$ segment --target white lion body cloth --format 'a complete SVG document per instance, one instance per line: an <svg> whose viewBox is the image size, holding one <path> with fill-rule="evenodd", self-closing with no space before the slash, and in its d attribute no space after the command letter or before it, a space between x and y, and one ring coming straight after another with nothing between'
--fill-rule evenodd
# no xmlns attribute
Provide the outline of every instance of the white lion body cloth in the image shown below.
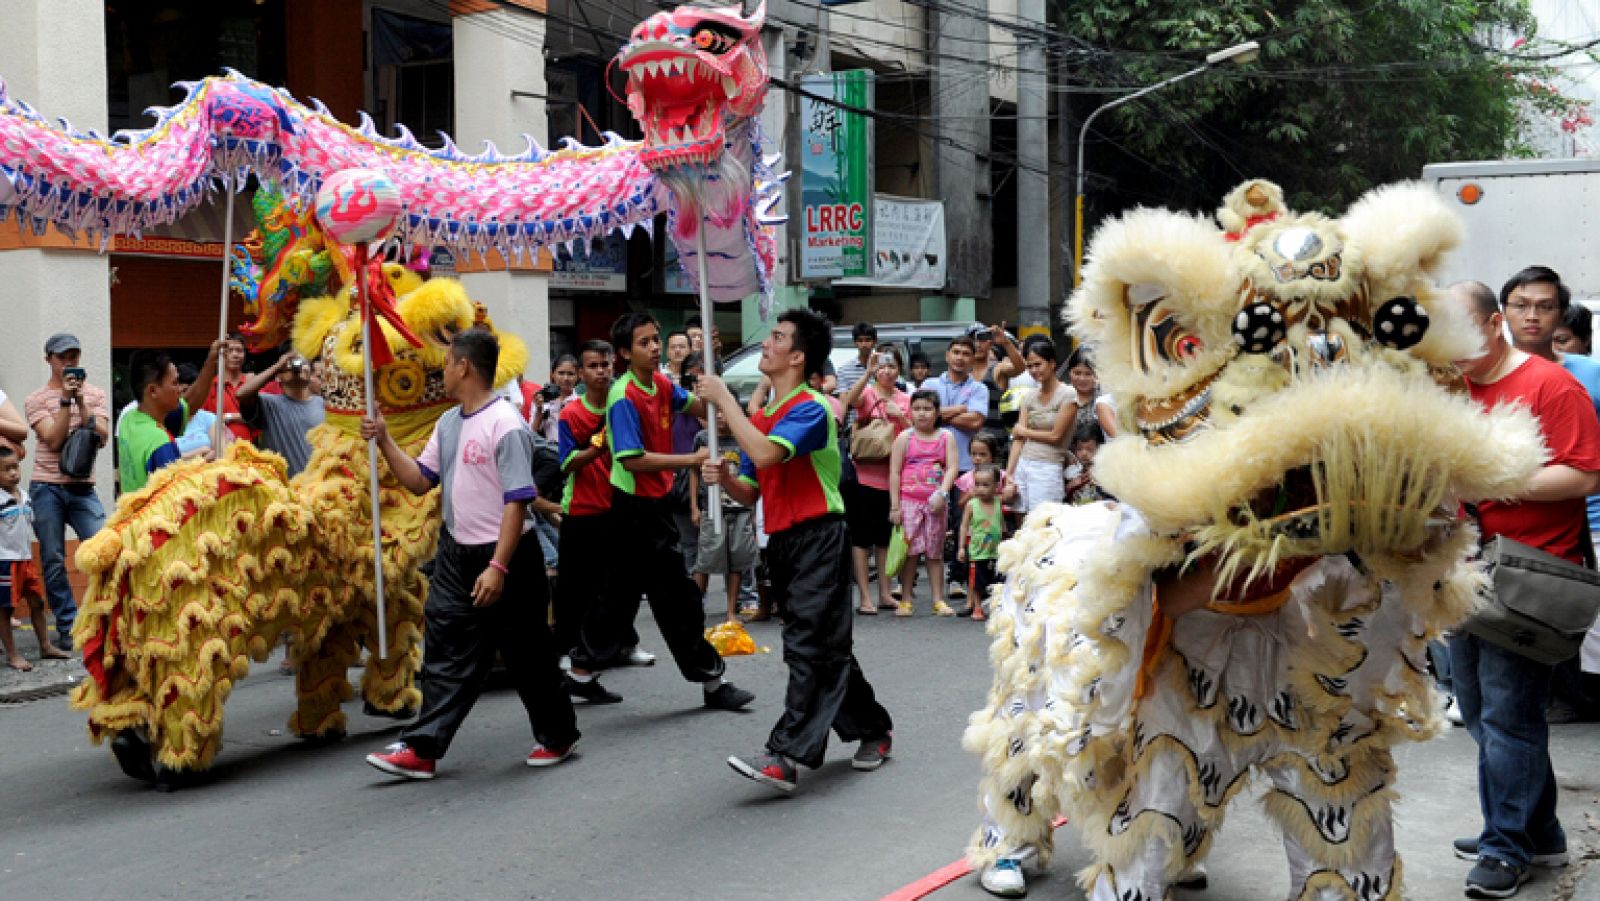
<svg viewBox="0 0 1600 901"><path fill-rule="evenodd" d="M1256 774L1268 781L1265 809L1283 830L1293 899L1380 901L1401 898L1401 866L1393 845L1393 743L1434 735L1440 720L1426 661L1426 643L1469 615L1484 584L1473 527L1460 516L1460 502L1515 495L1545 455L1532 419L1515 407L1484 411L1462 393L1451 362L1474 354L1477 339L1427 277L1459 235L1456 220L1426 187L1382 188L1339 219L1285 213L1277 187L1259 182L1240 187L1221 216L1230 234L1194 216L1142 209L1101 229L1070 313L1119 409L1123 432L1095 457L1096 479L1117 501L1078 507L1046 505L1003 548L991 622L994 682L987 706L972 716L964 744L983 759L982 823L968 855L980 867L1032 847L1048 860L1055 814L1064 813L1095 859L1079 878L1093 901L1163 901L1179 874L1203 859L1232 799ZM1212 601L1173 619L1163 612L1157 587L1204 577Z"/></svg>

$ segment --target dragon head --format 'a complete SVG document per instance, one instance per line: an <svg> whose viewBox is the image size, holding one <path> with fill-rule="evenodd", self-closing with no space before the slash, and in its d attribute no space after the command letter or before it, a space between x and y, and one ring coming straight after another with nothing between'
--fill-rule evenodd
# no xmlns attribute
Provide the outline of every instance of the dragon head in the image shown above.
<svg viewBox="0 0 1600 901"><path fill-rule="evenodd" d="M259 227L245 243L258 244L264 264L256 267L245 247L235 248L231 256L232 274L230 288L243 296L245 321L240 330L253 353L271 350L287 338L300 299L325 294L337 267L327 247L310 205L295 201L272 187L261 187L251 202Z"/></svg>
<svg viewBox="0 0 1600 901"><path fill-rule="evenodd" d="M1201 217L1141 209L1103 227L1094 239L1082 289L1072 298L1068 315L1093 352L1097 375L1116 401L1125 432L1095 457L1097 480L1113 495L1137 508L1155 529L1190 540L1195 556L1217 554L1229 576L1270 579L1287 562L1353 551L1367 557L1416 555L1456 529L1458 502L1513 495L1542 457L1539 433L1525 414L1504 408L1487 413L1464 395L1451 361L1472 356L1481 343L1461 310L1435 289L1430 277L1442 255L1458 242L1462 226L1434 192L1418 184L1372 191L1339 219L1284 210L1278 187L1258 182L1232 194L1220 216L1228 232Z"/></svg>
<svg viewBox="0 0 1600 901"><path fill-rule="evenodd" d="M751 116L761 108L768 84L767 64L759 37L765 16L764 1L747 19L739 6L719 7L688 5L656 13L636 27L615 61L627 75L627 106L645 133L640 159L651 171L710 165L723 155L731 120Z"/></svg>

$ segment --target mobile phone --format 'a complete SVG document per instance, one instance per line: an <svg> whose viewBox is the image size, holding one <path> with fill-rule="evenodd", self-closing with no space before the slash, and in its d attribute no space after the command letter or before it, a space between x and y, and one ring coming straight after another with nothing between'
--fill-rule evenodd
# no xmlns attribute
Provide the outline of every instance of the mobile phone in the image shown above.
<svg viewBox="0 0 1600 901"><path fill-rule="evenodd" d="M86 380L86 370L82 367L68 367L63 370L63 378L72 378L81 382Z"/></svg>

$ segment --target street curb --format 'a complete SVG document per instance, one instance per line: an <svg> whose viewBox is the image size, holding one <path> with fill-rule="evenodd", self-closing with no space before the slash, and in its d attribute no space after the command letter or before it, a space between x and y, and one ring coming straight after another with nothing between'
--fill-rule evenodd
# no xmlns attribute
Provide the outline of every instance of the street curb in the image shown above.
<svg viewBox="0 0 1600 901"><path fill-rule="evenodd" d="M0 691L0 706L24 704L53 697L66 695L79 683L75 680Z"/></svg>

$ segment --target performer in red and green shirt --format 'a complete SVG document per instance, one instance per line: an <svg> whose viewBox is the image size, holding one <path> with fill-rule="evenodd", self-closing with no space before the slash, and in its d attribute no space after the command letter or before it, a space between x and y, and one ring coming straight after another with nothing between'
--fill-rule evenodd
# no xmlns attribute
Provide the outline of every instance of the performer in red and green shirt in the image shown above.
<svg viewBox="0 0 1600 901"><path fill-rule="evenodd" d="M561 408L558 426L558 452L565 479L559 549L568 578L557 578L554 595L554 633L560 653L570 655L579 644L583 624L590 619L607 624L594 634L594 643L611 640L622 654L637 653L638 636L632 625L638 606L637 596L625 600L606 590L613 563L610 559L614 521L610 514L613 492L610 482L611 461L605 433L605 407L613 381L614 348L604 340L590 340L579 349L579 371L584 390L577 400ZM622 697L607 690L594 678L575 680L569 677L565 682L569 694L593 703L617 703ZM607 663L620 655L606 650Z"/></svg>
<svg viewBox="0 0 1600 901"><path fill-rule="evenodd" d="M876 770L890 754L892 719L878 701L852 651L853 610L850 600L850 551L839 489L840 455L836 425L828 400L806 385L809 375L820 374L832 345L828 321L805 309L784 312L763 345L759 368L772 382L774 402L749 419L721 380L707 375L696 384L703 397L725 416L742 453L738 480L728 478L720 460L701 464L706 484L720 484L741 504L761 502L768 539L767 566L778 605L789 613L784 628L784 658L790 670L785 712L771 732L764 754L727 759L736 772L785 792L795 790L798 763L814 769L822 764L830 727L844 741L861 741L851 765L858 770Z"/></svg>
<svg viewBox="0 0 1600 901"><path fill-rule="evenodd" d="M606 444L611 456L612 526L604 552L608 561L606 592L620 598L647 597L658 626L685 680L701 683L707 707L737 711L750 703L755 695L723 680L725 662L704 636L702 594L685 567L668 497L675 470L698 466L707 456L704 450L691 454L672 454L671 419L677 411L704 416L704 405L660 372L661 341L658 323L646 313L627 313L612 326L612 342L629 367L610 389L605 418ZM580 690L604 667L626 639L620 616L586 616L571 661L571 675Z"/></svg>

